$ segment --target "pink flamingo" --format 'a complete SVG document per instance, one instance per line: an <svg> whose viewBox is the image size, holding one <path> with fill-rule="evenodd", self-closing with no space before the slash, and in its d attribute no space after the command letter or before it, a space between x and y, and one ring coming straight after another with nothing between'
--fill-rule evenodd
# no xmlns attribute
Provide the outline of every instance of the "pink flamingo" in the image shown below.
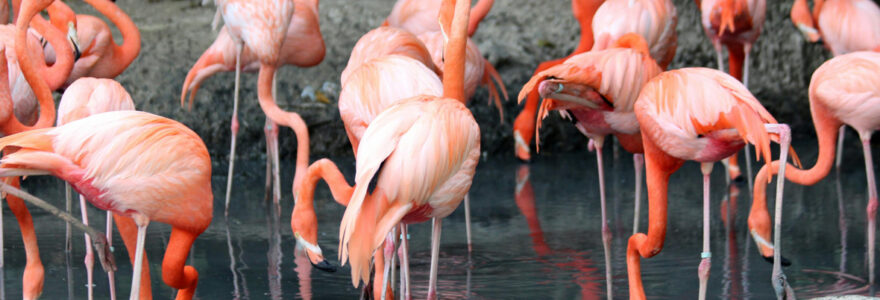
<svg viewBox="0 0 880 300"><path fill-rule="evenodd" d="M633 112L633 105L643 85L662 71L650 56L645 41L637 34L626 34L618 41L614 48L587 52L573 56L562 63L539 73L525 84L519 95L520 100L536 86L544 101L538 114L539 121L545 118L551 110L558 110L563 117L570 118L574 121L577 128L595 144L599 176L602 223L602 237L605 254L607 298L612 298L611 251L610 247L611 233L608 227L605 212L605 189L602 146L606 137L610 134L615 135L626 150L637 154L643 152L639 125ZM641 183L640 164L636 163L636 182ZM535 139L539 143L540 122L537 130ZM641 157L636 156L634 160L639 163Z"/></svg>
<svg viewBox="0 0 880 300"><path fill-rule="evenodd" d="M7 150L18 149L0 159L0 174L7 176L23 174L50 174L68 182L93 205L133 219L137 227L137 245L133 275L131 299L136 299L139 293L146 228L150 221L157 221L171 225L172 230L163 262L163 279L165 283L179 290L177 299L192 299L198 280L198 272L191 266L184 265L193 242L210 224L212 218L211 163L206 147L196 134L178 122L147 113L134 111L117 111L98 114L58 127L23 132L0 139L0 148Z"/></svg>
<svg viewBox="0 0 880 300"><path fill-rule="evenodd" d="M579 42L575 49L570 55L563 58L547 61L540 63L534 72L533 77L541 72L561 63L572 56L588 51L592 48L593 42L592 20L595 13L604 0L572 0L572 12L580 27L580 37ZM536 87L528 93L525 106L516 118L513 125L513 133L515 144L515 155L521 160L526 161L530 161L530 145L532 137L535 135L535 115L537 112L539 99L539 94Z"/></svg>
<svg viewBox="0 0 880 300"><path fill-rule="evenodd" d="M795 183L806 185L813 185L829 174L835 155L835 142L837 138L837 129L844 125L849 125L859 133L863 147L868 189L868 204L866 210L868 225L867 233L869 276L869 283L874 284L876 217L878 202L876 180L874 174L870 143L871 134L880 128L880 74L876 73L880 65L880 53L870 52L855 52L834 57L827 61L814 72L809 87L809 97L811 113L818 140L819 152L818 158L814 166L806 170L789 167L785 168L785 178ZM766 242L770 235L769 216L766 210L766 188L762 181L778 171L782 174L779 162L775 161L771 164L766 165L758 172L754 188L754 200L749 219L749 225L752 235L761 247L763 256L776 255L778 251L768 246ZM777 237L781 227L775 227ZM780 221L775 219L776 225Z"/></svg>
<svg viewBox="0 0 880 300"><path fill-rule="evenodd" d="M718 69L724 71L722 59L722 45L726 45L729 53L729 73L742 82L748 87L749 56L751 49L761 32L765 18L766 8L766 0L695 0L701 11L701 23L706 34L715 48L717 59ZM737 161L737 156L733 155L725 164L728 168L729 179L737 179L741 174ZM752 174L749 148L745 147L746 170L748 174L746 178L751 188L752 182Z"/></svg>
<svg viewBox="0 0 880 300"><path fill-rule="evenodd" d="M129 110L135 110L134 104L128 92L115 80L109 79L85 77L74 81L65 91L59 104L57 122L58 126L99 113L110 111ZM86 251L85 262L87 273L88 299L93 299L93 269L94 259L89 236L85 236ZM106 221L106 233L108 242L112 242L112 212L108 210ZM86 200L81 194L80 205L82 218L85 225L89 225L86 206ZM111 298L115 300L115 293L114 272L108 272L108 276ZM144 278L147 284L144 290L149 292L149 274L146 267ZM67 202L70 203L70 185L66 185Z"/></svg>
<svg viewBox="0 0 880 300"><path fill-rule="evenodd" d="M677 42L677 35L675 30L677 23L677 12L671 0L610 0L604 2L597 10L592 20L594 43L591 50L600 50L609 48L626 33L636 33L642 36L647 43L651 57L665 70L672 61L676 52Z"/></svg>
<svg viewBox="0 0 880 300"><path fill-rule="evenodd" d="M267 140L267 175L272 170L273 201L277 204L280 199L280 163L278 157L277 130L276 123L290 127L296 132L298 143L298 152L305 153L306 157L297 156L297 170L305 170L308 165L307 149L300 149L308 146L307 128L299 115L281 110L275 102L274 83L275 71L282 63L286 63L289 57L283 56L282 48L294 13L294 7L298 5L297 11L311 12L315 17L305 19L307 26L314 26L314 30L318 30L317 9L317 2L295 2L291 0L284 0L264 2L256 2L244 0L215 0L226 26L227 31L234 44L236 57L236 76L232 126L232 141L230 153L230 165L227 181L227 189L225 206L227 215L230 196L235 147L235 138L238 127L237 117L238 107L238 90L243 51L245 47L256 57L259 62L258 96L260 105L267 117L264 130ZM323 40L320 44L304 43L313 46L319 45L319 62L323 57ZM182 102L189 85L185 84L181 98ZM299 181L301 172L297 172L295 182ZM270 181L267 177L267 188Z"/></svg>
<svg viewBox="0 0 880 300"><path fill-rule="evenodd" d="M439 31L440 27L437 21L439 10L442 5L442 0L421 1L407 0L398 0L395 4L391 12L384 22L382 26L392 26L402 28L418 36L423 33ZM471 9L471 16L468 26L468 36L474 36L479 24L492 8L495 0L478 0L476 5Z"/></svg>
<svg viewBox="0 0 880 300"><path fill-rule="evenodd" d="M834 56L841 55L857 51L880 51L880 6L871 1L863 0L844 0L828 1L820 0L814 1L814 8L811 16L806 0L796 0L792 7L790 15L793 22L809 42L816 42L821 38L826 48L830 50ZM840 167L842 159L843 143L845 136L845 127L841 126L839 130L836 167Z"/></svg>
<svg viewBox="0 0 880 300"><path fill-rule="evenodd" d="M340 226L340 256L342 264L350 260L352 267L352 284L357 285L361 279L369 283L370 257L384 241L389 231L399 223L422 222L433 218L432 258L428 294L429 299L436 299L436 278L442 217L451 213L463 199L470 187L479 157L479 129L469 110L464 105L464 71L469 1L456 1L453 14L453 1L444 1L439 14L442 31L450 33L444 69L444 96L440 97L423 95L412 98L389 108L377 116L366 130L358 148L357 171L354 191ZM375 191L367 198L367 189L374 176L377 180Z"/></svg>
<svg viewBox="0 0 880 300"><path fill-rule="evenodd" d="M663 73L655 77L643 87L634 108L642 134L645 155L649 205L649 223L648 234L638 233L629 238L627 250L627 260L630 298L635 299L645 299L640 273L640 256L648 258L658 254L662 249L666 233L668 185L669 176L687 160L701 161L704 187L703 208L703 246L702 259L698 270L700 281L699 299L705 299L711 254L709 247L709 179L713 163L737 152L748 142L755 145L758 156L770 161L770 139L779 141L782 149L789 149L790 132L786 124L777 124L775 120L746 89L744 85L734 78L720 71L706 68L685 68ZM774 278L784 278L779 267L779 237L777 233L774 263ZM776 226L780 225L782 208L779 200L776 209ZM777 186L777 196L781 196L784 184L780 179ZM781 161L787 160L788 151L780 151Z"/></svg>

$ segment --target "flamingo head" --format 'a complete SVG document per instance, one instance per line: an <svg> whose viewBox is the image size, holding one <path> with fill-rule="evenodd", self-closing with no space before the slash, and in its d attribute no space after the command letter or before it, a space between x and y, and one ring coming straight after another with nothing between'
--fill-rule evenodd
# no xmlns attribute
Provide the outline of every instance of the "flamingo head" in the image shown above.
<svg viewBox="0 0 880 300"><path fill-rule="evenodd" d="M548 98L579 105L592 109L609 111L613 110L613 103L591 86L587 84L551 77L541 82L538 87L538 91L542 98L548 99Z"/></svg>

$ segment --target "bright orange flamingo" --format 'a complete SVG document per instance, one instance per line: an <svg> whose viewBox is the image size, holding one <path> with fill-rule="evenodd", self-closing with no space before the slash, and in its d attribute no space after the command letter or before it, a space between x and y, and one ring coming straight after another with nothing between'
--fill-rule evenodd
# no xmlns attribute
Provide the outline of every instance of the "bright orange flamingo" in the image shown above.
<svg viewBox="0 0 880 300"><path fill-rule="evenodd" d="M580 25L580 39L578 44L572 53L566 57L540 63L534 72L533 76L538 74L543 71L561 63L572 56L585 52L591 49L593 45L593 39L592 22L595 12L605 0L572 0L572 13ZM516 118L513 125L513 133L515 144L515 154L521 160L526 161L530 161L530 145L532 138L535 134L535 116L540 98L536 87L528 93L525 105L523 109Z"/></svg>
<svg viewBox="0 0 880 300"><path fill-rule="evenodd" d="M638 154L643 152L639 125L633 112L633 105L643 85L662 71L650 56L645 41L637 34L627 34L620 39L614 47L623 47L587 52L573 56L562 63L539 73L523 86L519 96L520 100L536 86L544 101L538 114L539 121L545 118L551 110L558 110L564 117L573 119L577 128L595 144L599 176L602 229L602 237L605 254L607 298L612 298L612 275L610 245L611 233L608 227L605 211L605 188L602 148L605 138L609 135L615 135L627 151ZM539 136L540 122L536 134L536 142L540 141ZM637 172L637 183L641 181L641 172Z"/></svg>
<svg viewBox="0 0 880 300"><path fill-rule="evenodd" d="M115 80L109 79L87 77L78 79L66 89L59 104L57 122L58 126L99 113L110 111L129 110L134 110L135 106L128 92ZM86 253L85 262L87 273L88 299L93 299L93 269L94 259L89 236L85 235ZM112 242L112 212L108 210L106 221L106 231L108 242ZM85 198L80 195L80 205L83 224L89 225ZM114 272L108 272L109 283L111 299L115 299L115 293ZM147 284L144 290L149 292L149 277L148 268L143 268L146 272L144 278ZM69 203L71 198L70 185L66 185L67 202ZM135 235L126 238L137 237ZM128 222L133 222L129 218Z"/></svg>
<svg viewBox="0 0 880 300"><path fill-rule="evenodd" d="M27 33L29 21L41 10L51 5L52 1L43 1L30 1L22 8L21 15L25 16L14 26L0 26L0 40L5 41L6 47L15 47L15 51L4 51L2 65L9 70L0 70L0 88L7 92L0 92L0 104L7 113L0 113L4 117L0 125L0 132L8 135L32 129L53 126L55 119L55 109L50 87L53 84L61 85L73 66L73 54L64 35L41 18L35 18L31 25L59 51L58 61L49 67L38 61L44 61L39 43ZM38 297L42 291L44 274L31 215L21 198L10 195L5 200L18 221L27 256L27 260L23 274L22 285L23 298L30 299ZM9 79L18 77L23 76L33 88L34 93L39 104L39 118L32 127L24 125L12 113L15 100ZM11 185L18 188L18 179L12 179ZM2 260L2 249L0 249L0 260ZM30 56L36 54L36 59Z"/></svg>
<svg viewBox="0 0 880 300"><path fill-rule="evenodd" d="M443 87L440 78L436 75L431 57L419 39L405 30L388 26L384 26L372 30L360 38L353 49L347 65L341 76L342 88L338 101L340 114L356 157L360 140L370 123L385 109L406 99L420 95L441 95ZM314 208L314 190L318 180L323 179L332 188L334 200L344 206L348 205L354 188L349 185L336 165L328 159L321 159L309 166L302 183L294 193L296 199L291 219L291 227L299 246L304 249L312 264L323 270L336 270L324 258L320 248L317 244L317 221ZM374 282L380 282L383 275L384 258L378 251L374 258L375 278ZM375 298L382 298L381 289L373 288Z"/></svg>
<svg viewBox="0 0 880 300"><path fill-rule="evenodd" d="M880 51L880 7L872 1L864 0L834 0L826 2L822 0L814 1L814 8L811 15L806 0L796 0L792 7L790 15L793 22L809 42L816 42L821 38L827 48L836 56L858 51ZM845 134L845 127L842 126L839 131L836 166L840 167L842 159L843 145Z"/></svg>
<svg viewBox="0 0 880 300"><path fill-rule="evenodd" d="M106 0L88 0L87 2L113 23L119 30L122 36L123 42L120 46L113 40L111 31L108 25L98 17L83 14L75 15L75 32L73 33L78 45L84 45L83 49L77 49L80 54L70 75L64 85L65 87L73 83L76 79L84 77L114 78L123 72L138 55L141 47L140 32L130 17L113 2ZM61 7L54 10L49 10L52 23L58 28L69 28L65 21L73 11L60 1L56 1L56 5ZM47 48L47 57L55 56L53 48ZM58 19L55 15L62 15Z"/></svg>
<svg viewBox="0 0 880 300"><path fill-rule="evenodd" d="M809 89L809 97L811 112L818 140L819 154L815 165L806 171L790 167L786 168L785 178L793 182L804 185L813 185L828 175L831 169L835 155L835 142L837 138L837 129L843 125L849 125L859 133L863 147L868 188L868 204L866 209L868 224L867 234L868 246L869 283L874 283L876 213L878 205L877 187L873 167L870 143L871 134L880 128L880 74L876 73L880 65L880 53L870 52L855 52L834 57L827 61L813 73ZM776 172L780 163L775 161L761 168L756 178L753 205L750 212L749 223L750 230L764 256L775 255L775 251L765 243L770 236L769 216L766 210L766 188L762 181ZM780 228L776 226L776 233L778 236Z"/></svg>
<svg viewBox="0 0 880 300"><path fill-rule="evenodd" d="M755 145L758 156L770 161L770 139L779 141L782 149L789 149L790 132L786 124L777 124L775 120L746 89L744 85L731 76L717 70L702 68L685 68L659 74L646 84L635 103L635 113L641 128L645 155L649 205L649 223L648 234L638 233L629 238L627 250L627 261L630 297L634 299L645 299L640 272L640 256L648 258L658 254L662 249L666 232L668 179L687 159L701 162L704 183L703 212L703 245L702 260L698 270L700 281L700 299L705 299L711 254L709 247L709 179L713 163L727 157L740 150L747 142ZM777 251L774 263L774 278L782 277ZM778 227L782 210L779 200L776 209ZM781 179L777 186L777 196L781 195L783 187ZM781 160L786 160L789 151L781 151Z"/></svg>
<svg viewBox="0 0 880 300"><path fill-rule="evenodd" d="M0 169L4 176L23 174L49 174L67 181L93 205L133 219L137 227L137 244L132 284L131 299L136 299L139 292L146 228L150 221L157 221L171 225L172 230L163 262L163 281L178 290L177 299L192 299L198 280L198 272L191 266L184 266L193 242L210 224L212 218L211 163L206 147L196 134L178 122L147 113L134 111L118 111L94 115L59 127L27 131L0 139L0 149L15 151L0 159Z"/></svg>
<svg viewBox="0 0 880 300"><path fill-rule="evenodd" d="M457 207L469 190L479 158L479 128L469 110L464 105L464 71L469 1L458 1L444 1L439 14L442 31L449 33L444 74L444 97L422 95L412 98L389 108L377 116L366 130L358 148L357 171L354 191L340 226L340 257L343 264L350 259L352 267L352 282L355 286L362 280L369 282L371 254L383 244L388 233L399 223L415 223L434 218L431 269L428 292L428 299L436 298L436 278L442 217L447 216ZM367 189L374 177L378 180L373 193L367 197Z"/></svg>
<svg viewBox="0 0 880 300"><path fill-rule="evenodd" d="M225 23L229 36L235 45L236 60L236 75L233 110L231 155L235 153L235 135L238 125L236 117L238 110L238 90L242 60L241 56L245 47L259 60L258 96L260 105L267 117L264 130L267 141L267 174L272 170L273 201L277 204L280 199L280 166L277 141L278 133L276 123L293 128L298 140L297 170L305 170L308 166L308 149L300 149L308 146L307 127L298 114L282 111L275 102L275 73L280 64L286 62L282 58L282 49L293 15L296 4L293 0L286 0L263 2L257 2L245 0L215 0ZM227 181L227 189L225 206L228 213L234 157L230 156L230 166ZM297 11L309 10L317 14L317 1L308 3L314 6L310 8L301 6ZM294 186L299 180L302 172L296 172ZM305 153L307 157L300 157L299 153ZM315 17L313 25L318 25ZM267 177L267 188L270 181ZM323 42L320 44L323 50Z"/></svg>
<svg viewBox="0 0 880 300"><path fill-rule="evenodd" d="M423 33L430 32L439 31L440 27L437 21L438 13L442 4L442 0L421 1L407 0L398 0L395 4L391 12L383 24L383 26L392 26L402 28L418 36ZM492 8L495 0L478 0L477 4L471 9L471 17L468 26L468 36L474 36L479 24Z"/></svg>
<svg viewBox="0 0 880 300"><path fill-rule="evenodd" d="M701 23L706 34L714 46L717 57L718 69L724 72L724 66L722 60L722 45L727 46L729 57L729 73L742 82L748 87L749 56L751 49L761 32L765 18L766 8L766 0L696 0L698 7L701 11ZM737 155L734 155L727 160L728 173L731 179L738 179L741 175L737 160ZM745 147L746 169L749 176L745 176L750 187L752 183L752 174L749 148Z"/></svg>

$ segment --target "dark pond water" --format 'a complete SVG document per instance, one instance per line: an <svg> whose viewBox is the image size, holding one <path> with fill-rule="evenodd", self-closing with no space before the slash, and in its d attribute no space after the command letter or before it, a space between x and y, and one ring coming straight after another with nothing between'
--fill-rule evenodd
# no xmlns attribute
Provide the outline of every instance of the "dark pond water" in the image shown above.
<svg viewBox="0 0 880 300"><path fill-rule="evenodd" d="M508 299L605 299L605 271L601 232L595 157L590 153L541 154L530 164L520 164L511 157L491 157L481 162L471 192L473 220L474 252L468 256L462 208L445 219L440 253L439 290L441 298ZM307 299L356 298L361 291L351 286L348 266L333 274L315 269L297 252L289 225L292 202L289 190L293 162L285 162L284 194L279 218L264 199L263 162L244 162L239 170L229 219L223 217L222 205L225 177L214 177L215 209L213 225L196 240L190 259L200 274L197 296L202 299ZM833 174L812 188L787 183L784 222L783 254L794 263L784 271L800 297L848 294L868 294L865 237L866 188L862 152L857 148L848 151L841 174ZM770 283L771 265L761 258L747 232L746 220L750 202L745 184L739 186L739 198L730 198L720 164L712 175L712 262L709 298L766 299L775 297ZM697 274L702 242L701 184L699 166L689 162L671 178L669 227L664 250L654 258L642 260L642 275L649 298L665 299L692 298L697 295ZM84 299L86 295L82 234L75 232L73 253L64 253L64 224L38 209L33 209L46 274L43 299ZM613 233L612 260L614 298L627 298L625 255L626 241L632 230L634 180L631 155L622 151L614 160L610 146L606 151L610 227ZM9 299L20 299L24 252L13 215L4 207L6 265L2 273L3 295ZM316 195L321 245L327 258L336 263L338 223L345 209L332 201L326 186L322 183ZM425 297L430 255L430 223L411 225L411 268L415 300ZM146 240L155 298L170 299L175 291L161 283L161 258L171 228L152 222ZM64 196L61 183L53 179L28 179L27 189L60 205ZM118 235L114 239L119 270L116 277L119 296L127 297L132 269ZM816 153L814 140L797 147L806 165L811 166ZM109 298L105 276L96 265L96 298ZM350 178L354 171L352 159L335 160ZM91 207L93 225L103 229L103 214ZM643 197L642 232L646 231L647 204ZM733 221L726 228L724 218Z"/></svg>

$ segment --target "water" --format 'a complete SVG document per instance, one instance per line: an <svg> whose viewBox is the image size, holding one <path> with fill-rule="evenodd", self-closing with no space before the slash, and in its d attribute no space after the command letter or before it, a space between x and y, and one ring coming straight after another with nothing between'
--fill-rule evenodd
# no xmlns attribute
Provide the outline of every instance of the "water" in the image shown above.
<svg viewBox="0 0 880 300"><path fill-rule="evenodd" d="M540 153L532 164L521 164L505 155L481 161L470 195L472 200L474 254L467 254L463 208L444 219L438 285L441 298L508 299L604 299L605 283L595 157L588 153ZM264 199L263 162L243 162L236 180L229 219L223 217L222 205L225 177L214 177L215 209L213 224L196 241L190 259L200 274L197 296L202 299L325 299L358 297L360 290L352 286L348 266L332 274L314 269L297 250L289 225L292 202L289 193L292 162L285 162L284 194L279 215ZM860 150L850 152L839 177L833 173L814 187L804 187L787 183L784 221L783 254L794 263L784 271L801 298L833 294L868 294L865 237L866 187ZM712 266L709 284L709 298L764 299L775 298L770 282L771 265L761 258L747 232L746 220L750 202L745 185L739 186L739 197L731 200L724 182L724 167L717 166L712 177ZM654 258L642 259L642 275L648 296L654 299L695 298L698 284L697 272L702 244L701 182L698 164L689 162L671 177L668 230L664 250ZM64 224L38 209L33 209L45 271L44 299L83 299L86 294L82 234L75 231L73 253L64 253ZM611 230L614 298L624 298L628 295L625 262L626 239L631 235L634 183L631 155L622 151L615 160L610 147L606 151L608 210ZM19 300L24 254L17 225L8 209L4 209L6 265L2 272L3 296ZM333 201L323 182L315 195L319 221L319 242L328 260L337 263L338 223L345 210ZM410 226L412 287L415 299L425 298L430 256L430 222ZM150 264L155 299L171 298L175 292L161 281L161 259L171 227L153 222L149 228L146 251ZM61 183L54 179L29 179L26 188L60 206L64 195ZM119 270L116 279L119 296L127 297L132 269L118 234L114 239ZM109 297L105 275L96 265L95 294L99 300ZM815 156L815 141L797 147L806 165L811 166ZM352 159L336 159L347 178L352 178L354 167ZM90 208L93 226L103 228L103 212ZM643 195L641 232L647 231L647 197ZM734 222L726 228L724 219Z"/></svg>

